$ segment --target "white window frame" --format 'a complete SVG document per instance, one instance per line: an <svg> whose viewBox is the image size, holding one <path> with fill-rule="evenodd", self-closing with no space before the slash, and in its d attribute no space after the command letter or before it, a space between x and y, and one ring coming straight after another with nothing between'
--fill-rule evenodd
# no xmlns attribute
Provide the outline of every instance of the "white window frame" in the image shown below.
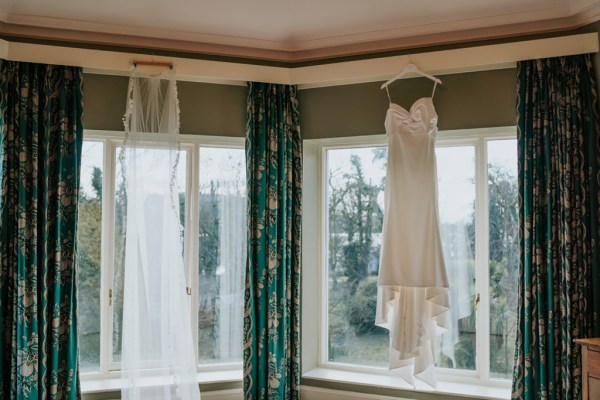
<svg viewBox="0 0 600 400"><path fill-rule="evenodd" d="M327 151L334 149L387 146L386 135L364 136L304 141L304 199L303 288L303 369L303 378L352 383L358 383L363 375L365 382L373 382L373 376L389 377L383 384L405 390L420 390L408 386L404 381L385 368L361 366L328 361L328 263L327 166ZM476 324L476 371L435 368L440 382L462 383L476 387L499 388L503 397L510 388L510 380L490 378L489 363L490 348L489 343L490 322L489 317L489 264L487 146L488 141L507 139L516 139L516 126L507 127L444 131L438 133L435 147L448 147L464 145L474 146L476 195L475 204L476 232L476 290L480 295ZM317 316L318 323L311 321L306 315ZM311 343L307 337L318 337L318 343ZM318 293L315 297L315 284L318 280ZM309 240L314 237L315 244ZM316 183L312 182L314 176Z"/></svg>
<svg viewBox="0 0 600 400"><path fill-rule="evenodd" d="M123 145L124 131L115 131L85 130L83 141L103 143L102 201L101 266L100 311L101 318L100 329L100 363L98 371L81 373L82 389L86 393L86 386L95 391L98 387L104 390L120 389L120 363L112 360L113 307L109 304L109 292L113 290L114 238L116 158L117 148ZM243 137L232 137L197 135L179 135L180 149L187 151L186 166L186 201L184 266L186 271L186 285L191 288L191 299L198 299L199 243L197 239L199 232L199 181L200 149L209 147L244 149L245 143ZM200 383L235 382L242 380L242 362L203 364L198 363L198 378ZM193 340L195 345L194 350L198 361L198 300L190 301ZM168 143L159 135L153 135L150 140L143 142L144 146L165 149ZM107 383L98 385L99 380Z"/></svg>

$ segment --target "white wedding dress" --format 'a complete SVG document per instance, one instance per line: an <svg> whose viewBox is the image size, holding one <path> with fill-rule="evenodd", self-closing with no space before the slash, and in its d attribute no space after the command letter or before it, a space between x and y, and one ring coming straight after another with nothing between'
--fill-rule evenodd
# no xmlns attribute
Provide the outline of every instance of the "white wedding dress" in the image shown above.
<svg viewBox="0 0 600 400"><path fill-rule="evenodd" d="M405 380L414 385L414 376L434 387L436 383L434 371L436 335L449 328L448 280L445 267L438 218L436 158L434 145L437 132L437 115L431 97L425 97L416 101L409 111L391 102L386 116L385 125L388 141L388 154L383 232L378 283L376 324L390 330L389 368L396 370Z"/></svg>

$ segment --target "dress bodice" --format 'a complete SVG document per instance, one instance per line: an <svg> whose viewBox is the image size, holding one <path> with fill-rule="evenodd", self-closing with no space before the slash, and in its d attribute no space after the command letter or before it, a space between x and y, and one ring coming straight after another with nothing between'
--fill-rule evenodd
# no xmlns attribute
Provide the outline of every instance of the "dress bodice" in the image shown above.
<svg viewBox="0 0 600 400"><path fill-rule="evenodd" d="M387 135L394 133L400 133L421 134L426 132L434 136L437 132L437 125L438 117L431 97L424 97L415 101L408 110L395 103L390 103L386 116L385 125Z"/></svg>

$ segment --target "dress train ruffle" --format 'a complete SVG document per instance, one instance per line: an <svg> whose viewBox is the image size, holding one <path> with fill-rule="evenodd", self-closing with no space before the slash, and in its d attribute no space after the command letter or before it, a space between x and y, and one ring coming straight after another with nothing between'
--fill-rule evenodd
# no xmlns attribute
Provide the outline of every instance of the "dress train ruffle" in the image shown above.
<svg viewBox="0 0 600 400"><path fill-rule="evenodd" d="M449 328L449 311L448 288L430 287L425 288L397 286L379 286L378 291L376 325L388 329L390 333L389 367L397 373L405 380L414 386L414 377L418 378L433 387L438 386L434 373L436 336Z"/></svg>

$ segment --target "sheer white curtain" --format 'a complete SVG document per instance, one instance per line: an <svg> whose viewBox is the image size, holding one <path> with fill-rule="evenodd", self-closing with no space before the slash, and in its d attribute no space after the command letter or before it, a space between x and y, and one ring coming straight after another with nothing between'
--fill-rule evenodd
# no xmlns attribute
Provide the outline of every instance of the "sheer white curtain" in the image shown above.
<svg viewBox="0 0 600 400"><path fill-rule="evenodd" d="M178 140L179 120L176 83L172 74L153 77L139 77L134 70L129 83L126 114L124 119L126 135L121 161L124 165L127 206L123 319L122 363L121 367L123 380L122 398L126 400L200 400L194 345L192 337L190 307L186 293L179 191L176 180L176 173L180 159ZM149 145L157 136L161 136L160 147Z"/></svg>
<svg viewBox="0 0 600 400"><path fill-rule="evenodd" d="M451 224L441 224L441 234L449 284L450 319L450 325L448 330L442 334L441 350L451 361L456 369L455 347L460 338L459 321L472 314L472 301L473 297L471 286L475 282L474 259L468 235L467 221L462 220Z"/></svg>
<svg viewBox="0 0 600 400"><path fill-rule="evenodd" d="M219 287L219 306L218 311L219 319L219 358L231 360L237 358L242 352L243 322L243 297L239 295L244 292L245 262L245 252L240 250L240 242L245 250L245 238L240 237L245 231L245 220L246 200L242 193L226 189L219 202L219 209L221 220L219 226L221 240L219 244L220 266L217 272Z"/></svg>

